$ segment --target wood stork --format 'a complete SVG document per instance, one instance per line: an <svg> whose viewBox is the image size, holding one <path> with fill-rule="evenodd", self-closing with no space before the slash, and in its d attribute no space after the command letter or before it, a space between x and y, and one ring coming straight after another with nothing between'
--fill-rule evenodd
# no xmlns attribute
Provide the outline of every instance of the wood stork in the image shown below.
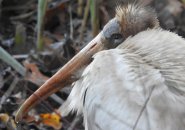
<svg viewBox="0 0 185 130"><path fill-rule="evenodd" d="M72 111L76 111L80 114L84 115L85 130L185 130L185 40L176 34L162 29L159 26L155 11L149 7L136 4L127 4L127 5L117 7L115 17L107 23L101 32L83 49L43 85L32 95L28 98L20 108L16 116L16 121L20 121L25 114L33 107L40 102L40 98L44 99L53 93L59 90L65 86L74 82L73 88L67 100L64 104L61 110L63 115L67 114ZM82 74L78 77L76 73L83 69Z"/></svg>

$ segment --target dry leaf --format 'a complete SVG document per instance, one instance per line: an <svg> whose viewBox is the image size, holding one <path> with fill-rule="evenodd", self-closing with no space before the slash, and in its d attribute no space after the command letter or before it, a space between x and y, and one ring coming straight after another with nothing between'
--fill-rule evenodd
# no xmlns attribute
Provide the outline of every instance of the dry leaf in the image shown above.
<svg viewBox="0 0 185 130"><path fill-rule="evenodd" d="M27 61L23 63L25 64L24 65L26 69L31 71L31 73L27 74L26 79L38 85L39 87L41 85L49 79L50 78L46 76L41 73L36 65L37 64L32 63L28 63Z"/></svg>
<svg viewBox="0 0 185 130"><path fill-rule="evenodd" d="M55 113L47 113L45 114L40 114L41 122L45 125L53 127L55 129L60 129L62 126L61 120L61 116Z"/></svg>

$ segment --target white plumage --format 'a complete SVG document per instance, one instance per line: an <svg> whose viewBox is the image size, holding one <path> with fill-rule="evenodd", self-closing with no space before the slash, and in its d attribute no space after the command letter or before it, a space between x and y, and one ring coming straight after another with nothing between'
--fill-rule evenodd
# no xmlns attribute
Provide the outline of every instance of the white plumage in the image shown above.
<svg viewBox="0 0 185 130"><path fill-rule="evenodd" d="M84 71L81 78L75 83L71 93L61 111L63 115L68 114L68 112L75 110L84 115L85 126L87 130L163 130L185 130L185 40L173 33L159 29L149 29L129 38L116 48L114 49L102 51L96 54L93 61Z"/></svg>

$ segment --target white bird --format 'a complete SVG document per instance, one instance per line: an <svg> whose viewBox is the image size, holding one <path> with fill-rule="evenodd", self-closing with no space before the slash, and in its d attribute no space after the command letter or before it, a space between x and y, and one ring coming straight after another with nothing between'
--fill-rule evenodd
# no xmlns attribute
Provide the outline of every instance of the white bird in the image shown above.
<svg viewBox="0 0 185 130"><path fill-rule="evenodd" d="M74 86L67 100L64 104L61 110L62 114L65 115L72 111L76 111L84 116L85 130L185 130L185 40L176 34L162 29L159 26L155 12L150 7L134 4L128 4L128 5L116 7L116 17L109 21L95 39L94 39L70 61L23 103L16 116L16 121L20 121L25 114L35 105L39 102L38 98L45 98L70 83L74 81ZM77 81L74 76L80 69L84 69Z"/></svg>

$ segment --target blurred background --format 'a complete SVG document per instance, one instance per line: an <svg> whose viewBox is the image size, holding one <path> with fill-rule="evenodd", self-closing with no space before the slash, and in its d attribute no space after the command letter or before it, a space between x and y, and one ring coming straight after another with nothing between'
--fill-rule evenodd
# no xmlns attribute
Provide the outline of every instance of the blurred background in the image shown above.
<svg viewBox="0 0 185 130"><path fill-rule="evenodd" d="M61 117L56 110L59 108L70 93L70 88L66 88L49 97L47 100L43 101L36 107L32 110L22 123L16 124L14 121L15 114L18 108L25 100L30 95L79 51L95 36L96 36L103 27L115 14L115 7L121 3L123 4L128 2L128 0L59 0L31 0L27 1L23 0L0 0L0 130L28 130L26 129L35 130L84 130L82 116L77 116L73 113L67 117ZM185 38L185 0L139 0L144 3L155 8L162 28L176 33Z"/></svg>

